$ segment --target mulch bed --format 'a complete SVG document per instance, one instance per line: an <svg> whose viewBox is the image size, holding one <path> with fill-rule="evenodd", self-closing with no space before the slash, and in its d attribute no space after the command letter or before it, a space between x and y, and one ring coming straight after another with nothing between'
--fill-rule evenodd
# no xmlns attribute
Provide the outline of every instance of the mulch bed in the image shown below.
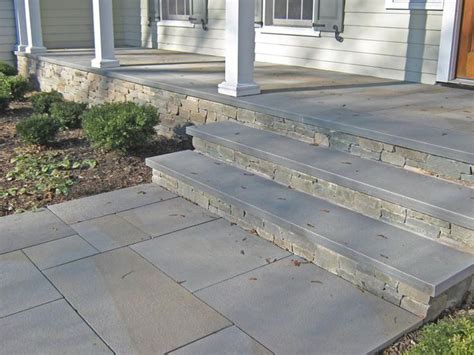
<svg viewBox="0 0 474 355"><path fill-rule="evenodd" d="M31 115L32 111L30 102L18 102L10 104L10 110L4 113L0 113L0 190L25 187L25 182L14 180L9 181L5 175L14 168L14 164L10 161L17 153L18 149L40 156L46 154L54 153L61 157L67 156L73 160L93 159L98 163L95 169L82 169L74 172L77 183L71 187L68 195L50 193L42 194L25 194L0 198L0 217L24 210L30 210L47 205L74 199L86 196L151 182L151 169L145 166L144 158L190 148L189 144L158 137L145 149L132 155L122 155L112 152L104 152L93 149L85 137L82 129L60 132L55 143L49 147L37 147L25 145L15 135L15 126L18 121Z"/></svg>

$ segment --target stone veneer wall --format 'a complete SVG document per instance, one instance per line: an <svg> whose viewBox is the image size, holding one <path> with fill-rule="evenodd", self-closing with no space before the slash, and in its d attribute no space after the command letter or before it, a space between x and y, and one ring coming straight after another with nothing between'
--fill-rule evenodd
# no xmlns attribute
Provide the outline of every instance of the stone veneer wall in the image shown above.
<svg viewBox="0 0 474 355"><path fill-rule="evenodd" d="M321 246L308 241L303 235L296 234L275 224L265 220L238 207L229 204L213 196L167 174L157 170L153 170L153 181L167 189L230 221L255 234L274 243L280 247L300 256L330 272L337 275L359 287L372 293L426 320L431 320L437 317L443 310L460 304L465 298L470 289L473 278L472 276L467 278L436 297L431 296L395 278L384 273L370 265L364 265Z"/></svg>
<svg viewBox="0 0 474 355"><path fill-rule="evenodd" d="M18 69L22 75L33 77L42 91L56 90L62 93L66 99L88 103L92 105L113 101L131 101L141 104L149 104L156 107L160 116L161 124L157 127L158 133L168 136L184 135L183 127L192 124L201 124L226 120L236 120L244 124L266 129L313 144L326 146L368 159L379 160L389 164L441 176L452 181L457 181L474 187L474 165L418 151L315 126L296 122L291 120L178 93L115 78L50 62L45 59L24 55L18 55Z"/></svg>
<svg viewBox="0 0 474 355"><path fill-rule="evenodd" d="M194 148L204 154L244 169L257 172L281 184L317 197L329 200L350 209L375 219L379 219L385 222L445 243L462 251L474 253L474 231L438 218L356 191L292 169L264 160L194 137L193 142Z"/></svg>

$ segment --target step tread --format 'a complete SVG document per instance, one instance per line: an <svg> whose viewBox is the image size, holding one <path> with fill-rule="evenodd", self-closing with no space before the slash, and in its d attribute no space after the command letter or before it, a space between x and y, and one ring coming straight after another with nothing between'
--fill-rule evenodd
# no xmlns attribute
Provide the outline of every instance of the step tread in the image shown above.
<svg viewBox="0 0 474 355"><path fill-rule="evenodd" d="M362 263L374 266L380 270L432 296L436 296L471 275L474 270L474 256L448 247L431 240L359 214L326 201L285 187L272 181L191 151L185 151L147 159L147 165L154 169L164 172L236 206L299 234L304 233L305 237L340 254Z"/></svg>
<svg viewBox="0 0 474 355"><path fill-rule="evenodd" d="M422 175L380 162L360 158L350 154L315 146L274 133L257 129L231 122L221 122L202 126L188 127L187 131L190 135L237 150L250 155L277 163L282 165L379 198L429 215L467 228L474 229L474 189L465 187L428 176Z"/></svg>

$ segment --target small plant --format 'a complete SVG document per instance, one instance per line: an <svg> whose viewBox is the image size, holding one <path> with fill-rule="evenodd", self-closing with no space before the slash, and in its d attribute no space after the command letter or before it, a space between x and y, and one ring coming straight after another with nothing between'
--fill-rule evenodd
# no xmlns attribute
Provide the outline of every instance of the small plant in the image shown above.
<svg viewBox="0 0 474 355"><path fill-rule="evenodd" d="M9 84L4 80L1 80L3 78L0 78L0 108L0 112L6 110L9 106L9 104L12 98Z"/></svg>
<svg viewBox="0 0 474 355"><path fill-rule="evenodd" d="M144 146L148 143L155 132L153 127L157 123L158 119L156 109L150 106L139 106L133 103L109 103L102 105L93 107L83 115L83 127L86 135L95 147L123 152L128 152Z"/></svg>
<svg viewBox="0 0 474 355"><path fill-rule="evenodd" d="M32 144L46 145L53 141L59 129L59 125L57 120L45 114L34 114L28 118L21 121L16 125L16 131L19 136L24 142Z"/></svg>
<svg viewBox="0 0 474 355"><path fill-rule="evenodd" d="M27 195L35 195L39 198L43 198L46 194L63 195L67 195L71 186L77 183L78 179L74 176L73 172L88 169L93 169L98 165L96 161L92 159L78 160L71 160L69 156L62 156L58 153L49 153L42 155L34 154L26 152L19 152L10 162L15 164L13 170L9 171L6 176L7 180L14 180L22 182L22 188L11 188L7 190L0 190L0 198L7 198L10 196Z"/></svg>
<svg viewBox="0 0 474 355"><path fill-rule="evenodd" d="M52 104L56 102L63 102L63 95L58 92L54 90L50 92L43 92L39 93L32 97L32 103L35 113L42 114L50 114Z"/></svg>
<svg viewBox="0 0 474 355"><path fill-rule="evenodd" d="M86 110L87 104L71 102L65 102L54 102L51 106L51 114L59 123L62 129L72 129L81 127L82 116L85 110Z"/></svg>
<svg viewBox="0 0 474 355"><path fill-rule="evenodd" d="M12 99L18 101L23 100L25 95L30 89L30 84L28 80L21 76L17 75L18 76L6 76L0 77L0 80L5 82L9 86L10 92Z"/></svg>
<svg viewBox="0 0 474 355"><path fill-rule="evenodd" d="M0 73L1 73L7 76L13 76L17 74L17 72L16 68L11 65L7 64L9 63L1 62L0 60Z"/></svg>
<svg viewBox="0 0 474 355"><path fill-rule="evenodd" d="M456 319L444 319L432 324L425 326L421 332L419 343L412 348L406 353L409 355L422 355L426 354L443 355L465 355L474 354L474 317L461 317Z"/></svg>

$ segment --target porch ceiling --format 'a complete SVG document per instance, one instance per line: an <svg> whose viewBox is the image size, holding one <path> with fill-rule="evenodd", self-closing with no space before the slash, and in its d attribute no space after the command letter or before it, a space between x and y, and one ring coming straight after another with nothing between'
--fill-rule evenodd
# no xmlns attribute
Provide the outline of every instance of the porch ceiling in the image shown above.
<svg viewBox="0 0 474 355"><path fill-rule="evenodd" d="M150 49L127 48L115 50L122 67L104 71L91 68L90 62L94 55L92 50L57 50L41 55L45 60L79 69L104 73L109 76L253 110L319 126L343 131L394 144L402 142L409 147L467 162L474 163L474 92L470 90L433 86L320 70L264 63L255 63L255 79L262 89L262 95L234 98L217 94L217 86L224 79L224 58L194 54Z"/></svg>

